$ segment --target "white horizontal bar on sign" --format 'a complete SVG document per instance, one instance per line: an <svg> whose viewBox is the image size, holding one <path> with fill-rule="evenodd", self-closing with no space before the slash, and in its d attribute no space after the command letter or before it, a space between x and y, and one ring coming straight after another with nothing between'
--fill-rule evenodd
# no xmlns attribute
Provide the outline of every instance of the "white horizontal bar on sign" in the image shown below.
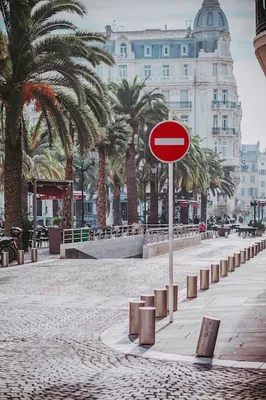
<svg viewBox="0 0 266 400"><path fill-rule="evenodd" d="M184 138L155 138L155 145L157 146L161 146L178 145L184 145L185 143L185 142Z"/></svg>

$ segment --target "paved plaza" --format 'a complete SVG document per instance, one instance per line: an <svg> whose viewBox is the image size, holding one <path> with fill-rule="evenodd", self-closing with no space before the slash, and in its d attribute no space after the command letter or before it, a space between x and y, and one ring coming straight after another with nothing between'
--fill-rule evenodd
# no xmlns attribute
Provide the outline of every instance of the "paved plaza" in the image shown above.
<svg viewBox="0 0 266 400"><path fill-rule="evenodd" d="M168 257L166 255L146 260L137 259L115 260L61 260L55 259L43 260L37 263L0 269L0 399L48 400L53 399L111 399L191 399L230 399L245 400L266 398L266 372L262 369L220 367L167 360L151 359L120 352L103 343L100 336L113 326L124 324L128 314L128 302L132 299L137 299L141 293L151 293L155 288L164 286L168 280ZM179 251L174 254L175 281L181 289L185 288L187 274L198 274L200 269L231 255L236 251L255 242L256 238L243 239L234 235L228 239L222 238L203 241L201 245ZM257 263L263 272L263 260L266 261L266 251L244 268L252 268L251 263ZM265 290L266 284L261 274L259 291L254 296L261 295ZM222 294L225 283L222 282L208 292L219 290ZM233 281L238 275L245 272L239 270L226 279ZM197 304L200 304L200 295L192 309L192 318ZM246 272L247 285L252 283ZM258 319L264 320L265 311ZM266 327L262 324L261 329L265 333Z"/></svg>

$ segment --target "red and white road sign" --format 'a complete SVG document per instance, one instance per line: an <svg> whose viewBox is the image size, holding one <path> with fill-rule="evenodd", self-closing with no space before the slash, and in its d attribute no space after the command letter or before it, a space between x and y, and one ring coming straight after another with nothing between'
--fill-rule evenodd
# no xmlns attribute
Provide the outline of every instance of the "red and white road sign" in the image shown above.
<svg viewBox="0 0 266 400"><path fill-rule="evenodd" d="M178 161L184 157L188 151L190 146L190 139L189 134L186 129L182 124L177 121L163 121L155 126L152 131L149 138L149 146L152 153L158 160L169 163Z"/></svg>

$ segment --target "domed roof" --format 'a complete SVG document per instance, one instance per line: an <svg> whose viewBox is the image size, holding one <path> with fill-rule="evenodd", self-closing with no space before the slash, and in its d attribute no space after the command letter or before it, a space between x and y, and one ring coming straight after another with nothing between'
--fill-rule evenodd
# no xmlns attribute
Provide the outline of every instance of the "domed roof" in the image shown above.
<svg viewBox="0 0 266 400"><path fill-rule="evenodd" d="M194 24L193 33L205 31L216 31L221 32L225 31L229 32L229 27L227 19L224 12L221 8L218 0L204 0L201 8L198 12L195 19Z"/></svg>

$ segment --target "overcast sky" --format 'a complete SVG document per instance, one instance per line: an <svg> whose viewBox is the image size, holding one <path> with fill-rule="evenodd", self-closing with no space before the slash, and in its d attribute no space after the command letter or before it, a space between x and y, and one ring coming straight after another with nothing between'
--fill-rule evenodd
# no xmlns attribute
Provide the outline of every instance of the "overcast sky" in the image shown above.
<svg viewBox="0 0 266 400"><path fill-rule="evenodd" d="M235 63L234 69L243 109L242 132L242 143L252 143L261 142L261 151L266 147L265 123L266 107L266 97L265 92L266 80L255 56L253 45L253 39L255 35L255 0L220 0L220 4L228 19L232 41L231 46L232 53ZM88 17L81 22L82 27L102 32L107 24L113 25L115 19L117 26L124 26L123 30L140 30L154 28L164 29L166 23L169 29L182 29L186 27L186 20L194 20L197 12L201 5L203 0L105 0L82 0L88 6Z"/></svg>

